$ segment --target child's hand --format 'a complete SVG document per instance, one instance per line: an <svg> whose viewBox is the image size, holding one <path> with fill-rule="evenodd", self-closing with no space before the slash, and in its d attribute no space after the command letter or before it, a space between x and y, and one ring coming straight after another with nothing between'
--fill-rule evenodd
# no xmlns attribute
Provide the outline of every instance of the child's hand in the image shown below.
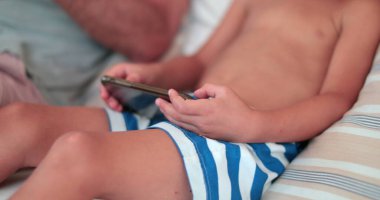
<svg viewBox="0 0 380 200"><path fill-rule="evenodd" d="M146 83L150 83L154 74L154 64L136 64L126 63L122 63L114 66L105 72L104 75L108 75L109 76L118 78L125 79L132 82ZM100 93L101 97L106 103L110 108L116 111L122 111L122 105L111 95L110 94L102 84L100 88Z"/></svg>
<svg viewBox="0 0 380 200"><path fill-rule="evenodd" d="M252 109L239 98L231 89L224 87L208 84L206 85L194 92L194 93L198 100L184 100L175 90L171 89L169 92L170 99L172 103L170 103L162 99L157 99L156 104L167 118L170 121L184 128L197 133L200 135L210 138L228 141L237 142L244 140L244 135L239 133L246 133L252 124L245 123L250 120Z"/></svg>

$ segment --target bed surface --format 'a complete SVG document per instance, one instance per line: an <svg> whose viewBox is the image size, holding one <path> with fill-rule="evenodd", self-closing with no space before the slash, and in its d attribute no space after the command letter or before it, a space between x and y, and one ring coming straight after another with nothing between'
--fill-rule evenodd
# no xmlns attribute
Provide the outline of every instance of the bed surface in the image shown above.
<svg viewBox="0 0 380 200"><path fill-rule="evenodd" d="M0 184L0 200L5 200L9 198L17 189L30 174L33 171L29 169L30 170L23 170L18 172L9 178L4 182ZM199 45L188 46L183 48L182 51L186 54L190 54L196 50L199 46ZM380 51L378 51L375 63L378 63L375 66L373 70L377 70L380 71ZM203 32L205 37L199 36L198 40L204 40L206 39L208 34L210 33L205 30ZM186 40L191 41L192 41L197 39L191 38ZM190 33L194 33L194 28L193 31L189 31ZM230 0L224 0L227 2ZM195 34L189 34L192 35L197 35ZM214 24L217 23L218 22L214 22ZM190 43L194 44L195 43L189 42ZM184 37L186 38L186 34Z"/></svg>

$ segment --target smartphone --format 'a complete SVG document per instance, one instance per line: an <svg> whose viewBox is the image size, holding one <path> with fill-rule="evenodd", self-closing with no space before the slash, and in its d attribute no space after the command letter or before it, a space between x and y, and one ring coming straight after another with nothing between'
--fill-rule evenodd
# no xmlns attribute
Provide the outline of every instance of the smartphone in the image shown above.
<svg viewBox="0 0 380 200"><path fill-rule="evenodd" d="M113 96L123 104L130 104L132 99L139 95L138 91L151 95L155 97L159 97L164 99L170 101L168 93L168 90L140 83L131 82L123 79L108 76L104 76L101 78L101 82L112 96ZM193 99L193 97L185 93L179 93L180 96L185 99Z"/></svg>

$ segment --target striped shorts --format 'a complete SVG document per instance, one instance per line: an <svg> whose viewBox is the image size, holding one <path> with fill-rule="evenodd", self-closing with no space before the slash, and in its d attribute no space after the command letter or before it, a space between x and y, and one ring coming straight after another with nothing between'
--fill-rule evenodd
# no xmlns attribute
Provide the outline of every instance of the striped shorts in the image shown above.
<svg viewBox="0 0 380 200"><path fill-rule="evenodd" d="M127 112L119 113L112 111L106 110L110 121L111 131L139 130L148 128L153 129L161 129L169 136L176 145L182 157L192 191L194 199L208 199L212 200L227 199L260 199L262 195L275 179L284 172L285 168L288 164L299 152L300 143L234 143L210 139L196 134L166 121L162 115L157 115L151 119L145 118L138 115Z"/></svg>

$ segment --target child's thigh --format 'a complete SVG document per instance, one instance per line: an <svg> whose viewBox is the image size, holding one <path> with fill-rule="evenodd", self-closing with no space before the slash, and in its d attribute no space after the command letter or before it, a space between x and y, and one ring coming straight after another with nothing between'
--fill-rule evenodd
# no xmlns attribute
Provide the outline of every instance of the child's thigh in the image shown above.
<svg viewBox="0 0 380 200"><path fill-rule="evenodd" d="M181 156L172 140L161 130L145 130L143 131L133 131L125 133L114 133L100 136L101 140L97 151L100 157L105 159L99 160L103 169L106 171L105 186L104 190L111 194L111 198L118 197L121 199L129 198L134 199L191 199L191 193Z"/></svg>

